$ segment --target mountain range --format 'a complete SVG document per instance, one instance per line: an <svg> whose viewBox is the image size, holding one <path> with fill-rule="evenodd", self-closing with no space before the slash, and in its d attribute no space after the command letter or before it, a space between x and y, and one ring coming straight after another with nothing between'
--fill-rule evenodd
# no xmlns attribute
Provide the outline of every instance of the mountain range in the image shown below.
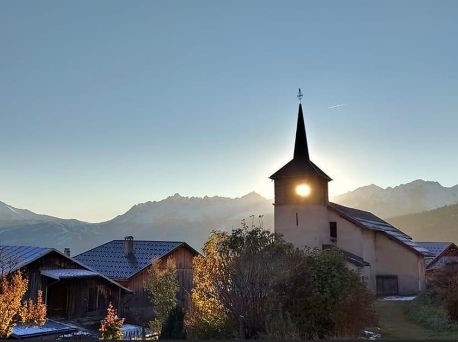
<svg viewBox="0 0 458 342"><path fill-rule="evenodd" d="M385 218L417 213L449 205L458 203L458 185L451 187L445 187L438 183L433 181L416 180L412 182L394 187L382 188L376 185L370 185L362 187L350 192L334 197L333 201L340 204L372 212L376 215Z"/></svg>
<svg viewBox="0 0 458 342"><path fill-rule="evenodd" d="M211 230L216 229L230 230L241 225L241 220L245 219L248 224L261 224L268 229L273 228L273 211L272 200L266 199L256 193L252 192L239 198L213 197L184 197L176 194L160 201L147 202L135 205L125 213L105 222L97 223L89 223L72 219L62 219L45 215L41 215L0 202L0 245L29 245L55 248L62 250L66 247L70 247L73 255L114 239L120 239L131 234L135 239L156 240L172 240L185 241L195 248L199 250ZM410 183L384 189L374 185L365 186L331 199L343 205L370 211L396 225L417 240L440 241L458 241L458 186L447 188L436 182L417 180Z"/></svg>

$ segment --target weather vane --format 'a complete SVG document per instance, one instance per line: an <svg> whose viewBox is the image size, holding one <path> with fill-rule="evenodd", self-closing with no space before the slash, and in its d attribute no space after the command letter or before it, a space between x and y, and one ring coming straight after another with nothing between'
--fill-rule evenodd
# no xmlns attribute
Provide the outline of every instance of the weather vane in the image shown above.
<svg viewBox="0 0 458 342"><path fill-rule="evenodd" d="M297 98L298 98L300 103L301 103L301 102L303 95L300 88L299 87Z"/></svg>

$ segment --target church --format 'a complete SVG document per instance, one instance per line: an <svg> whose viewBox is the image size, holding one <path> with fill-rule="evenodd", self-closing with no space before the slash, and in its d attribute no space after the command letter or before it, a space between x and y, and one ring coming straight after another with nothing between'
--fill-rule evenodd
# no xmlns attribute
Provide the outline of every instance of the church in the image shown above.
<svg viewBox="0 0 458 342"><path fill-rule="evenodd" d="M299 104L296 135L293 159L281 168L270 177L274 182L275 191L274 208L274 222L275 232L282 235L285 240L300 248L308 247L321 249L336 248L342 252L349 268L357 271L368 288L379 296L400 295L413 295L425 288L425 258L431 254L427 249L413 241L411 237L382 219L369 212L343 206L329 201L328 194L328 184L332 179L310 160L303 114L302 105Z"/></svg>

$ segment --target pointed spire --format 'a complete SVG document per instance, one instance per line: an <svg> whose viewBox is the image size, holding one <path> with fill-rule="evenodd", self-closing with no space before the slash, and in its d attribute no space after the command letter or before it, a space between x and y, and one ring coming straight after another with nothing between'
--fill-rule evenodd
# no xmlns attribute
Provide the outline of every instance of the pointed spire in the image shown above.
<svg viewBox="0 0 458 342"><path fill-rule="evenodd" d="M294 154L294 159L301 159L310 160L309 157L308 147L305 128L302 107L301 103L299 106L297 126Z"/></svg>

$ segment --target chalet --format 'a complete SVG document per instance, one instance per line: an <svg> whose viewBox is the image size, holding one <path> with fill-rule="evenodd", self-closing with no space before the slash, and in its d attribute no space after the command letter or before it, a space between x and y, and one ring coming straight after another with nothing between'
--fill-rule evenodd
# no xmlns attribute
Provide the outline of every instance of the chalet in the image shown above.
<svg viewBox="0 0 458 342"><path fill-rule="evenodd" d="M147 278L149 269L153 260L165 261L170 258L176 264L178 280L180 287L178 297L182 302L184 307L188 307L189 294L192 288L192 263L194 256L200 254L185 242L159 241L150 241L134 240L133 236L128 236L123 240L114 240L75 256L76 260L90 267L133 291L133 296L128 297L124 307L125 316L134 322L142 323L151 319L152 315L152 308L148 297L144 290L144 283Z"/></svg>
<svg viewBox="0 0 458 342"><path fill-rule="evenodd" d="M105 316L108 303L112 302L116 308L121 302L123 296L131 291L113 280L71 258L67 255L55 249L25 246L0 246L0 260L3 274L8 274L20 269L28 279L28 290L23 299L36 299L38 290L42 290L47 308L48 317L55 318L75 319L88 317L101 318Z"/></svg>
<svg viewBox="0 0 458 342"><path fill-rule="evenodd" d="M271 176L275 186L274 219L275 232L283 235L284 239L301 248L307 247L320 249L337 248L341 250L347 261L349 267L359 272L367 287L379 295L405 295L417 293L425 287L425 257L430 255L428 249L413 241L408 235L370 212L347 207L330 202L328 198L328 183L332 179L310 160L302 107L300 103L298 114L294 153L293 159Z"/></svg>
<svg viewBox="0 0 458 342"><path fill-rule="evenodd" d="M454 243L450 242L418 242L419 245L427 249L432 255L426 258L425 257L425 261L426 275L427 279L432 277L436 271L445 267L449 267L458 264L458 247Z"/></svg>

